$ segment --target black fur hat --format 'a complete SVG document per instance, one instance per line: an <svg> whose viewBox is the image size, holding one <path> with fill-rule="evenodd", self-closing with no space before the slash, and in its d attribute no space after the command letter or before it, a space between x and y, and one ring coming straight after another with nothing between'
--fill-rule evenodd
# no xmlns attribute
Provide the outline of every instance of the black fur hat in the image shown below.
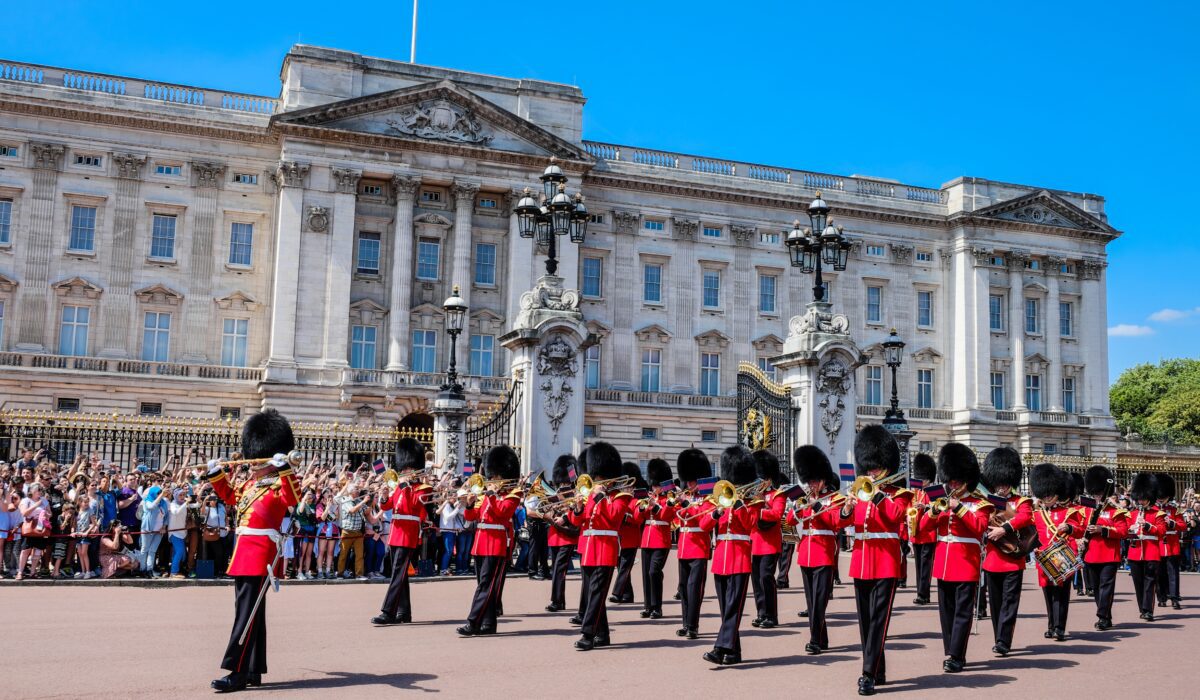
<svg viewBox="0 0 1200 700"><path fill-rule="evenodd" d="M1034 497L1041 499L1061 494L1064 489L1065 474L1054 465L1050 463L1042 463L1034 466L1030 471L1029 478L1031 491Z"/></svg>
<svg viewBox="0 0 1200 700"><path fill-rule="evenodd" d="M483 460L484 476L488 479L499 479L510 480L519 478L521 470L520 459L514 450L505 444L492 448L486 453Z"/></svg>
<svg viewBox="0 0 1200 700"><path fill-rule="evenodd" d="M873 470L882 469L886 471L885 477L895 474L899 470L900 456L899 447L891 434L881 425L868 425L858 432L855 439L854 446L855 469L858 476L866 475Z"/></svg>
<svg viewBox="0 0 1200 700"><path fill-rule="evenodd" d="M1100 465L1094 465L1087 470L1084 476L1084 492L1089 495L1099 498L1107 494L1111 495L1114 491L1115 477L1112 471L1107 467Z"/></svg>
<svg viewBox="0 0 1200 700"><path fill-rule="evenodd" d="M269 408L246 419L242 431L242 455L244 459L254 459L269 458L277 454L286 454L295 449L294 437L288 421L274 409Z"/></svg>
<svg viewBox="0 0 1200 700"><path fill-rule="evenodd" d="M1156 497L1159 501L1165 499L1170 500L1176 498L1176 484L1174 478L1166 473L1155 473L1154 477Z"/></svg>
<svg viewBox="0 0 1200 700"><path fill-rule="evenodd" d="M980 476L980 468L974 451L962 443L951 442L944 444L939 453L937 468L939 482L944 483L951 481L956 481L964 483L968 492L974 491L978 484Z"/></svg>
<svg viewBox="0 0 1200 700"><path fill-rule="evenodd" d="M1136 475L1129 490L1129 497L1135 503L1143 501L1148 501L1153 502L1157 494L1157 487L1155 475L1148 472L1141 472Z"/></svg>
<svg viewBox="0 0 1200 700"><path fill-rule="evenodd" d="M720 473L723 480L729 481L735 485L744 485L755 481L757 472L756 462L751 452L745 447L741 445L734 445L725 449L722 453L720 463Z"/></svg>
<svg viewBox="0 0 1200 700"><path fill-rule="evenodd" d="M1064 486L1063 490L1060 494L1060 499L1069 502L1074 501L1082 492L1084 484L1084 480L1082 475L1074 472L1064 472Z"/></svg>
<svg viewBox="0 0 1200 700"><path fill-rule="evenodd" d="M596 442L587 448L582 455L587 474L594 480L613 479L622 475L621 458L617 449L608 442Z"/></svg>
<svg viewBox="0 0 1200 700"><path fill-rule="evenodd" d="M816 481L823 481L826 488L838 488L839 478L825 453L819 448L813 445L801 445L795 449L793 457L793 465L796 470L798 480L806 484Z"/></svg>
<svg viewBox="0 0 1200 700"><path fill-rule="evenodd" d="M752 455L755 461L757 478L770 481L776 487L781 486L784 482L784 478L781 471L778 458L771 452L767 450L756 450Z"/></svg>
<svg viewBox="0 0 1200 700"><path fill-rule="evenodd" d="M985 460L981 474L981 480L988 489L993 491L1002 486L1008 486L1015 489L1020 486L1023 470L1021 458L1018 452L1010 447L1000 447L990 451Z"/></svg>
<svg viewBox="0 0 1200 700"><path fill-rule="evenodd" d="M623 462L621 469L621 475L635 478L634 488L639 489L647 489L648 485L642 474L641 469L635 462Z"/></svg>
<svg viewBox="0 0 1200 700"><path fill-rule="evenodd" d="M695 448L690 448L682 451L678 456L676 466L676 472L678 477L684 484L712 476L712 466L706 455L701 451Z"/></svg>
<svg viewBox="0 0 1200 700"><path fill-rule="evenodd" d="M400 473L406 470L420 469L424 468L424 456L425 450L421 443L413 438L402 438L397 442L395 457L396 461L395 470Z"/></svg>
<svg viewBox="0 0 1200 700"><path fill-rule="evenodd" d="M664 459L658 458L654 458L649 461L647 465L647 472L648 480L652 486L656 486L672 479L672 471L670 466Z"/></svg>
<svg viewBox="0 0 1200 700"><path fill-rule="evenodd" d="M571 475L577 472L577 461L575 456L570 454L564 454L555 459L552 472L552 482L555 487L571 486L576 479Z"/></svg>
<svg viewBox="0 0 1200 700"><path fill-rule="evenodd" d="M937 466L935 460L930 455L923 453L917 453L913 459L912 470L912 477L923 482L926 485L931 485L937 477Z"/></svg>

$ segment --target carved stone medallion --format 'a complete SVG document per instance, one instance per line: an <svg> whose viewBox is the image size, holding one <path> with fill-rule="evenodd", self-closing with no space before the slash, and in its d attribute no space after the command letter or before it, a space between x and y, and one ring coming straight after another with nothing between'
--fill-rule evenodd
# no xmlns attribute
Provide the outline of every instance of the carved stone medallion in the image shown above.
<svg viewBox="0 0 1200 700"><path fill-rule="evenodd" d="M409 108L400 113L397 118L387 120L388 126L397 133L435 140L477 144L488 144L493 137L485 133L482 123L476 118L470 110L442 98L424 102L417 106Z"/></svg>
<svg viewBox="0 0 1200 700"><path fill-rule="evenodd" d="M559 429L569 410L574 389L572 383L578 369L576 349L561 336L555 336L539 350L537 357L537 371L541 379L540 388L544 397L544 410L552 429L552 443L557 444Z"/></svg>

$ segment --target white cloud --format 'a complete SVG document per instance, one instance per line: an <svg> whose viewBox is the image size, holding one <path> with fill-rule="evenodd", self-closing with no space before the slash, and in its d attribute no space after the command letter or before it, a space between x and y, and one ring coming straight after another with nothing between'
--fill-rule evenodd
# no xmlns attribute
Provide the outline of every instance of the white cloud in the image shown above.
<svg viewBox="0 0 1200 700"><path fill-rule="evenodd" d="M1188 310L1181 310L1165 308L1151 314L1147 319L1151 321L1162 322L1170 322L1179 321L1195 315L1200 314L1200 308Z"/></svg>
<svg viewBox="0 0 1200 700"><path fill-rule="evenodd" d="M1119 324L1108 329L1108 335L1111 337L1134 337L1152 335L1155 331L1147 326L1131 324Z"/></svg>

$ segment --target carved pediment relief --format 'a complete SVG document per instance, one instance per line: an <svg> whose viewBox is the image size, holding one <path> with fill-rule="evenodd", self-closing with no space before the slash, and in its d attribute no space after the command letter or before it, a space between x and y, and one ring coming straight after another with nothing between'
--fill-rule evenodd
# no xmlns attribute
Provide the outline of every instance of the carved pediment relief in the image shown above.
<svg viewBox="0 0 1200 700"><path fill-rule="evenodd" d="M1042 353L1034 353L1025 357L1024 360L1028 368L1035 372L1039 372L1048 365L1049 361Z"/></svg>
<svg viewBox="0 0 1200 700"><path fill-rule="evenodd" d="M442 328L444 312L441 307L430 303L423 303L410 309L410 321L415 328L430 329Z"/></svg>
<svg viewBox="0 0 1200 700"><path fill-rule="evenodd" d="M916 362L933 363L938 363L943 359L943 355L931 347L927 346L913 353L912 356Z"/></svg>
<svg viewBox="0 0 1200 700"><path fill-rule="evenodd" d="M382 322L388 313L387 309L369 298L364 298L349 304L350 319L355 323L362 325L371 325Z"/></svg>
<svg viewBox="0 0 1200 700"><path fill-rule="evenodd" d="M504 318L497 313L489 309L481 309L469 314L475 330L483 334L498 335L502 333L504 329Z"/></svg>
<svg viewBox="0 0 1200 700"><path fill-rule="evenodd" d="M169 305L173 306L178 305L183 298L182 294L162 284L156 284L140 289L134 292L135 296L140 302L150 304Z"/></svg>
<svg viewBox="0 0 1200 700"><path fill-rule="evenodd" d="M1048 288L1043 284L1036 282L1028 282L1023 287L1023 291L1044 294L1048 293Z"/></svg>
<svg viewBox="0 0 1200 700"><path fill-rule="evenodd" d="M778 353L782 351L783 344L783 340L774 334L768 334L752 341L752 345L757 351L762 352Z"/></svg>
<svg viewBox="0 0 1200 700"><path fill-rule="evenodd" d="M414 219L414 224L423 224L447 228L452 226L452 222L445 217L431 212L422 214Z"/></svg>
<svg viewBox="0 0 1200 700"><path fill-rule="evenodd" d="M258 309L259 303L254 297L242 291L238 290L226 296L214 299L220 309L224 310L228 310L252 312Z"/></svg>
<svg viewBox="0 0 1200 700"><path fill-rule="evenodd" d="M730 337L717 330L713 329L695 336L698 346L702 348L711 349L715 348L722 349L727 348L730 342Z"/></svg>
<svg viewBox="0 0 1200 700"><path fill-rule="evenodd" d="M53 284L52 287L58 296L66 298L97 299L103 291L102 288L80 277L76 276Z"/></svg>
<svg viewBox="0 0 1200 700"><path fill-rule="evenodd" d="M601 322L596 320L589 320L585 324L590 334L595 335L600 341L611 334L612 328Z"/></svg>
<svg viewBox="0 0 1200 700"><path fill-rule="evenodd" d="M16 281L4 275L0 274L0 293L11 293L19 283Z"/></svg>
<svg viewBox="0 0 1200 700"><path fill-rule="evenodd" d="M862 353L870 360L883 360L884 356L884 350L881 343L876 343L862 348Z"/></svg>
<svg viewBox="0 0 1200 700"><path fill-rule="evenodd" d="M658 324L652 324L635 331L635 337L641 342L647 342L668 343L672 337L670 333Z"/></svg>
<svg viewBox="0 0 1200 700"><path fill-rule="evenodd" d="M1116 230L1100 219L1081 209L1065 199L1047 190L1041 190L1020 197L983 208L971 214L976 218L1010 221L1034 225L1076 230L1080 231L1115 234Z"/></svg>

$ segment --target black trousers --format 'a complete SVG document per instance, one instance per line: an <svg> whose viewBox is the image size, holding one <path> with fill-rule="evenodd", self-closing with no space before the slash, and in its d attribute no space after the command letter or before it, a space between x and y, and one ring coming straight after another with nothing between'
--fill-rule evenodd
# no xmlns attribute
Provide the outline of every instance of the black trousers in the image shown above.
<svg viewBox="0 0 1200 700"><path fill-rule="evenodd" d="M477 586L467 621L469 626L473 629L495 630L502 588L508 561L508 556L476 556Z"/></svg>
<svg viewBox="0 0 1200 700"><path fill-rule="evenodd" d="M644 610L662 613L664 570L670 549L643 549L641 562L642 580L643 584Z"/></svg>
<svg viewBox="0 0 1200 700"><path fill-rule="evenodd" d="M550 548L552 557L551 586L551 604L565 609L566 595L566 578L575 549L574 545L562 545Z"/></svg>
<svg viewBox="0 0 1200 700"><path fill-rule="evenodd" d="M385 616L411 618L411 607L408 569L410 560L416 548L411 547L391 546L390 551L391 579L386 593L381 611Z"/></svg>
<svg viewBox="0 0 1200 700"><path fill-rule="evenodd" d="M588 567L582 567L586 600L583 616L582 636L607 640L610 635L607 614L607 604L606 595L614 574L614 568L610 566Z"/></svg>
<svg viewBox="0 0 1200 700"><path fill-rule="evenodd" d="M1135 596L1140 614L1153 613L1155 604L1155 593L1158 562L1154 561L1130 561L1129 566L1134 585Z"/></svg>
<svg viewBox="0 0 1200 700"><path fill-rule="evenodd" d="M1043 592L1048 618L1048 628L1054 630L1066 630L1072 584L1069 579L1060 586L1049 585L1043 588Z"/></svg>
<svg viewBox="0 0 1200 700"><path fill-rule="evenodd" d="M1095 599L1098 619L1112 622L1112 607L1114 599L1116 575L1120 565L1117 561L1111 563L1085 564L1085 569L1088 574L1090 584L1095 593Z"/></svg>
<svg viewBox="0 0 1200 700"><path fill-rule="evenodd" d="M685 559L678 562L682 609L683 628L698 629L701 604L704 596L707 577L707 559Z"/></svg>
<svg viewBox="0 0 1200 700"><path fill-rule="evenodd" d="M251 614L267 576L234 576L235 611L234 622L229 642L220 668L235 673L267 673L266 604L265 596L252 619ZM245 645L238 642L248 624L251 630L246 636Z"/></svg>
<svg viewBox="0 0 1200 700"><path fill-rule="evenodd" d="M1022 590L1023 570L1007 572L995 572L985 571L984 575L990 594L990 613L995 641L1011 648L1015 631L1015 626L1018 617Z"/></svg>
<svg viewBox="0 0 1200 700"><path fill-rule="evenodd" d="M907 586L908 576L908 560L911 550L910 542L902 538L901 543L901 554L900 567L901 575L899 578L899 585L903 586Z"/></svg>
<svg viewBox="0 0 1200 700"><path fill-rule="evenodd" d="M790 586L790 571L794 556L795 546L795 542L783 542L782 549L778 563L778 574L776 578L777 587L782 588L786 588Z"/></svg>
<svg viewBox="0 0 1200 700"><path fill-rule="evenodd" d="M1159 605L1164 605L1169 601L1180 601L1179 579L1181 555L1172 556L1163 556L1159 563L1156 577L1157 583L1156 594Z"/></svg>
<svg viewBox="0 0 1200 700"><path fill-rule="evenodd" d="M856 604L859 620L860 641L863 653L863 661L862 672L876 678L886 675L886 663L884 649L891 612L898 579L892 578L880 579L854 579Z"/></svg>
<svg viewBox="0 0 1200 700"><path fill-rule="evenodd" d="M550 569L548 550L548 537L549 525L543 520L529 519L526 524L530 534L530 547L528 561L528 571L530 575L537 574L544 577L549 575Z"/></svg>
<svg viewBox="0 0 1200 700"><path fill-rule="evenodd" d="M938 580L938 602L944 651L945 656L965 663L967 649L976 606L976 590L979 585L975 582Z"/></svg>
<svg viewBox="0 0 1200 700"><path fill-rule="evenodd" d="M776 576L779 554L767 554L765 555L752 555L752 584L757 616L778 623L778 598Z"/></svg>
<svg viewBox="0 0 1200 700"><path fill-rule="evenodd" d="M716 642L715 648L726 650L737 655L741 655L740 637L739 630L749 582L752 574L734 574L730 575L714 575L715 585L720 608L721 623Z"/></svg>
<svg viewBox="0 0 1200 700"><path fill-rule="evenodd" d="M634 595L632 583L632 572L638 550L637 548L620 549L620 551L615 579L612 590L612 595L618 598L621 602L628 603L634 602Z"/></svg>
<svg viewBox="0 0 1200 700"><path fill-rule="evenodd" d="M913 544L917 580L916 581L917 597L930 599L934 555L936 548L936 543L928 543L926 544Z"/></svg>
<svg viewBox="0 0 1200 700"><path fill-rule="evenodd" d="M821 567L801 567L801 571L808 614L808 622L810 630L810 641L825 649L829 647L826 611L833 592L832 578L834 566L823 566Z"/></svg>

